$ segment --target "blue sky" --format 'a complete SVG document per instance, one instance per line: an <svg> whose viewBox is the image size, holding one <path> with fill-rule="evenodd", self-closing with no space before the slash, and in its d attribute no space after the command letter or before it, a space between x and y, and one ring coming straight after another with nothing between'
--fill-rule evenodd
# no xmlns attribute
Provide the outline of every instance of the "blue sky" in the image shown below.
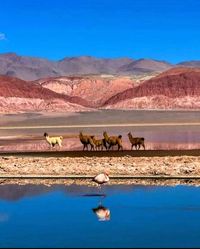
<svg viewBox="0 0 200 249"><path fill-rule="evenodd" d="M108 57L115 58L119 57L144 58L153 58L173 62L177 62L187 60L200 60L200 0L47 0L7 0L0 3L0 53L8 52L12 51L22 55L38 56L55 60L68 56L89 55L99 57Z"/></svg>

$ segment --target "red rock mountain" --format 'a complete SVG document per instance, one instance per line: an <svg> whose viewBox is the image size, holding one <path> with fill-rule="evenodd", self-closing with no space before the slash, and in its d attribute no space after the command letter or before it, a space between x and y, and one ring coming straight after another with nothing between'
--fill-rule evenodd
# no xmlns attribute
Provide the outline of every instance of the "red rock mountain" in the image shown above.
<svg viewBox="0 0 200 249"><path fill-rule="evenodd" d="M78 97L72 97L65 95L59 94L48 89L44 88L40 85L36 83L28 82L16 78L5 76L0 76L0 111L4 112L9 111L7 112L22 110L31 110L29 111L42 110L40 111L47 110L52 111L55 109L63 108L66 110L71 108L74 111L81 109L85 108L82 106L88 106L88 102Z"/></svg>
<svg viewBox="0 0 200 249"><path fill-rule="evenodd" d="M65 112L88 111L92 108L127 109L200 109L200 68L191 68L177 67L164 72L152 78L145 81L137 82L131 77L125 76L116 77L103 75L99 76L92 75L90 76L74 76L50 78L41 79L34 82L28 82L12 77L4 76L0 76L0 112L16 112L21 111L25 112L40 111L52 111Z"/></svg>
<svg viewBox="0 0 200 249"><path fill-rule="evenodd" d="M119 77L97 76L78 76L74 77L62 77L42 79L35 82L39 83L43 87L51 90L55 92L73 97L79 97L85 99L89 102L91 106L98 107L102 105L106 100L118 93L122 92L127 89L131 88L134 84L134 80L129 77Z"/></svg>
<svg viewBox="0 0 200 249"><path fill-rule="evenodd" d="M135 108L154 108L152 109L161 108L200 108L200 69L176 68L163 73L158 76L146 81L138 86L129 89L112 97L103 104L109 108L122 108L126 109Z"/></svg>

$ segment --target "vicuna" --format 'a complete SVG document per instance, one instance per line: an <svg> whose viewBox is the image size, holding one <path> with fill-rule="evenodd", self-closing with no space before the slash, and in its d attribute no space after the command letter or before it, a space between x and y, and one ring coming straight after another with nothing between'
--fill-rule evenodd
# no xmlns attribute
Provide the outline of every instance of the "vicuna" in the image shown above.
<svg viewBox="0 0 200 249"><path fill-rule="evenodd" d="M130 131L128 134L128 137L131 144L131 149L132 151L134 145L135 147L136 148L134 149L139 150L141 146L144 148L145 151L145 147L144 140L146 140L142 137L133 137Z"/></svg>
<svg viewBox="0 0 200 249"><path fill-rule="evenodd" d="M109 145L108 150L112 147L113 149L113 146L118 145L118 150L121 150L119 149L123 150L122 141L122 137L121 135L117 136L108 136L107 132L104 132L103 135L105 140L108 145Z"/></svg>
<svg viewBox="0 0 200 249"><path fill-rule="evenodd" d="M85 135L82 134L84 133L80 132L79 135L80 142L83 144L83 150L85 150L85 147L88 151L88 145L92 146L91 147L91 150L94 150L95 145L91 136Z"/></svg>
<svg viewBox="0 0 200 249"><path fill-rule="evenodd" d="M49 143L51 147L55 147L56 144L60 146L58 147L62 147L62 145L63 137L61 136L54 136L50 137L48 134L48 133L45 132L44 134L44 138L45 137L47 142Z"/></svg>
<svg viewBox="0 0 200 249"><path fill-rule="evenodd" d="M101 139L96 139L96 137L95 136L91 136L91 138L92 138L95 145L95 149L97 150L100 149L98 150L103 150L104 146L107 151L107 147L106 143L105 138Z"/></svg>

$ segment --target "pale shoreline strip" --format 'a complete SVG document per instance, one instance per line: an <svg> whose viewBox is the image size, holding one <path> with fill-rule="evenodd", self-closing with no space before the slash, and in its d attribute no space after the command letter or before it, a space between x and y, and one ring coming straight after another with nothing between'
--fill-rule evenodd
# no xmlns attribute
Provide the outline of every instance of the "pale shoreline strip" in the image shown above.
<svg viewBox="0 0 200 249"><path fill-rule="evenodd" d="M73 125L50 125L32 126L2 126L1 125L0 130L11 130L30 129L53 129L72 128L94 128L117 127L138 127L157 126L200 126L200 122L189 122L185 123L138 123L120 124L91 124Z"/></svg>
<svg viewBox="0 0 200 249"><path fill-rule="evenodd" d="M195 180L200 180L200 175L188 175L190 176L184 175L178 176L172 175L174 176L158 175L113 175L108 177L112 180L123 179L139 179L143 180L141 179L163 180L176 179ZM93 179L94 177L94 175L10 175L2 174L4 175L0 175L0 180L3 179Z"/></svg>

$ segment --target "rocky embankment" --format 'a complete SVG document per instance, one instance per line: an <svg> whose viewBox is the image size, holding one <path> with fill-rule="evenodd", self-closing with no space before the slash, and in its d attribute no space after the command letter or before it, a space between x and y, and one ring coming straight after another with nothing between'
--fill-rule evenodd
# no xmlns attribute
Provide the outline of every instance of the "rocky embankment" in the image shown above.
<svg viewBox="0 0 200 249"><path fill-rule="evenodd" d="M77 176L81 175L86 176L92 176L101 172L108 172L110 176L181 176L200 176L200 157L196 156L186 156L164 157L133 157L129 156L121 157L61 157L30 157L10 156L5 157L0 157L0 176L26 176L30 175L35 176L68 176L70 175Z"/></svg>

